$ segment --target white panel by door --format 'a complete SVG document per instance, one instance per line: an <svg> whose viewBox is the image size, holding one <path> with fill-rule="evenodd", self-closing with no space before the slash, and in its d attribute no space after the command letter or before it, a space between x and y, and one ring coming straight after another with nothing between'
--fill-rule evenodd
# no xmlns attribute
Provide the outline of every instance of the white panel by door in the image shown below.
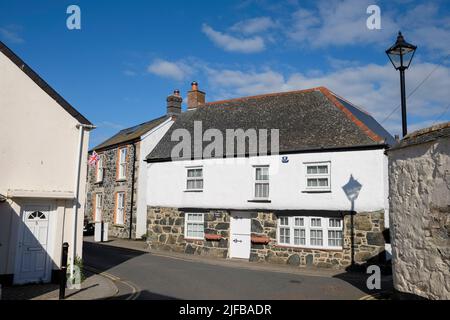
<svg viewBox="0 0 450 320"><path fill-rule="evenodd" d="M22 222L19 228L19 234L16 258L14 281L17 284L36 282L45 282L50 280L50 259L47 252L48 248L50 222L50 206L29 206L24 209L22 215Z"/></svg>
<svg viewBox="0 0 450 320"><path fill-rule="evenodd" d="M230 258L236 258L249 259L250 255L251 243L251 213L247 212L230 212L230 240L229 245L230 255L229 253Z"/></svg>

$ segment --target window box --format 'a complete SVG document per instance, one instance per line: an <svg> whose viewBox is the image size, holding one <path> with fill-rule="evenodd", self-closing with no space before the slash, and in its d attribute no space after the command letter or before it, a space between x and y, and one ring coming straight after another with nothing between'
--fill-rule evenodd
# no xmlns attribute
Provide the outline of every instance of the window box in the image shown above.
<svg viewBox="0 0 450 320"><path fill-rule="evenodd" d="M221 235L213 234L206 234L204 235L205 239L205 240L216 241L218 241L222 239L222 236Z"/></svg>
<svg viewBox="0 0 450 320"><path fill-rule="evenodd" d="M258 244L268 244L270 242L270 238L266 236L260 236L252 235L251 238L251 243Z"/></svg>

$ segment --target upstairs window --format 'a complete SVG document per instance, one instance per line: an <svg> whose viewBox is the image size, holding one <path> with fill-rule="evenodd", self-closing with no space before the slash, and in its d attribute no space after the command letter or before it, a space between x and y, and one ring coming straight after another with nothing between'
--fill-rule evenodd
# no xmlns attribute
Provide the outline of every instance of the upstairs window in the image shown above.
<svg viewBox="0 0 450 320"><path fill-rule="evenodd" d="M255 199L267 199L269 196L269 167L267 166L262 166L260 167L255 167L255 191L254 195Z"/></svg>
<svg viewBox="0 0 450 320"><path fill-rule="evenodd" d="M119 180L123 180L126 179L126 174L127 162L126 164L127 156L127 149L126 147L124 148L120 148L118 154L118 173L117 177Z"/></svg>
<svg viewBox="0 0 450 320"><path fill-rule="evenodd" d="M185 216L185 238L192 239L204 239L204 214L202 213L186 213Z"/></svg>
<svg viewBox="0 0 450 320"><path fill-rule="evenodd" d="M104 173L103 160L103 156L101 155L99 155L99 159L97 163L96 170L96 182L102 182L103 180Z"/></svg>
<svg viewBox="0 0 450 320"><path fill-rule="evenodd" d="M306 171L306 191L331 191L330 166L330 162L322 162L318 163L305 163Z"/></svg>
<svg viewBox="0 0 450 320"><path fill-rule="evenodd" d="M202 191L203 189L203 168L199 167L195 168L188 168L187 171L187 180L186 189L190 191Z"/></svg>

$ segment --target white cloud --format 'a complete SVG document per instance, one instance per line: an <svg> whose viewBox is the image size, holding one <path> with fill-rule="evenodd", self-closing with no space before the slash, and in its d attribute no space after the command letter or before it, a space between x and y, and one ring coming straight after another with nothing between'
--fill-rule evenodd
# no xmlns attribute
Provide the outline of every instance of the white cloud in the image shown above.
<svg viewBox="0 0 450 320"><path fill-rule="evenodd" d="M192 68L185 63L180 61L178 62L171 62L166 60L160 59L156 59L148 66L147 71L153 74L163 77L179 81L183 80L187 77L192 74Z"/></svg>
<svg viewBox="0 0 450 320"><path fill-rule="evenodd" d="M20 36L20 32L22 31L22 27L15 25L8 25L10 26L0 27L0 39L2 39L7 42L14 43L23 43L24 39Z"/></svg>
<svg viewBox="0 0 450 320"><path fill-rule="evenodd" d="M230 30L236 32L249 35L250 34L260 33L275 27L276 23L269 17L258 17L238 22L231 27Z"/></svg>
<svg viewBox="0 0 450 320"><path fill-rule="evenodd" d="M319 1L316 8L312 9L301 8L292 14L291 28L287 28L287 34L290 39L315 47L321 47L331 45L348 45L366 43L373 43L383 41L390 39L397 28L396 24L393 20L388 12L381 11L381 26L382 30L368 30L366 23L367 19L370 15L366 13L367 8L374 1L368 0L344 0L342 1Z"/></svg>
<svg viewBox="0 0 450 320"><path fill-rule="evenodd" d="M214 43L219 47L225 50L230 52L251 53L263 51L265 49L265 45L264 41L262 37L256 36L249 38L240 38L223 33L215 30L206 24L203 24L202 28L202 32Z"/></svg>
<svg viewBox="0 0 450 320"><path fill-rule="evenodd" d="M371 113L379 121L383 121L392 110L400 105L398 73L388 64L382 65L370 64L365 66L349 67L320 75L297 73L293 73L286 76L279 72L269 69L258 71L248 71L224 69L207 69L207 75L212 91L218 94L216 98L220 99L265 93L304 89L313 87L324 86ZM450 68L440 66L415 94L407 100L408 116L415 119L412 128L431 123L440 116L450 100L448 88L450 88ZM407 72L407 93L411 92L428 74L436 68L436 64L426 63L418 63ZM397 110L383 125L394 133L400 133L400 110Z"/></svg>

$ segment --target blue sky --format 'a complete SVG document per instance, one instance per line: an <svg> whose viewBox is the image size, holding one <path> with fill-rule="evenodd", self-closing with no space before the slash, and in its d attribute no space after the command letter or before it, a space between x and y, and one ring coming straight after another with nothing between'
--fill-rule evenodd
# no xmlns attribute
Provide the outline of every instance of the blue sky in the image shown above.
<svg viewBox="0 0 450 320"><path fill-rule="evenodd" d="M407 0L387 1L344 0L338 1L275 1L263 0L231 1L75 1L51 0L29 1L0 1L0 38L76 108L98 127L91 136L91 147L120 130L165 114L165 97L175 89L180 89L184 97L194 79L198 81L202 90L206 92L208 101L263 93L302 89L323 85L368 111L394 134L401 132L400 110L385 119L399 104L399 76L389 63L384 51L394 42L398 30L402 30L407 40L419 47L411 67L407 72L407 92L411 93L422 81L426 80L408 99L410 130L450 120L450 25L450 5L448 1L411 1ZM66 8L74 3L81 8L81 30L68 30L66 26ZM381 8L381 30L370 30L366 27L367 7L373 3Z"/></svg>

